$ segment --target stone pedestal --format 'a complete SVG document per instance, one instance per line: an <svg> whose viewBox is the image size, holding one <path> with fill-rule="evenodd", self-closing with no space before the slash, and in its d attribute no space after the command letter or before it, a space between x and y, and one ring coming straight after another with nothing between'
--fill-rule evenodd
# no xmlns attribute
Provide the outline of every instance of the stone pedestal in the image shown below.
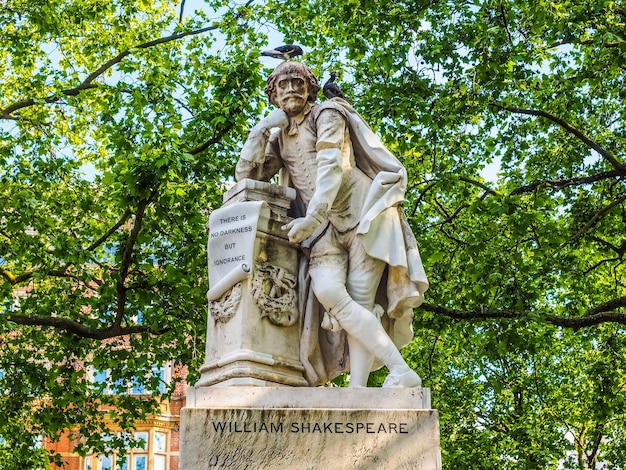
<svg viewBox="0 0 626 470"><path fill-rule="evenodd" d="M429 389L319 388L252 387L209 387L190 389L187 398L187 407L181 411L181 439L180 470L217 469L406 469L441 470L438 411L430 409Z"/></svg>
<svg viewBox="0 0 626 470"><path fill-rule="evenodd" d="M210 281L206 357L197 386L223 385L279 385L308 386L303 376L303 367L300 361L299 314L297 304L298 247L290 243L282 226L290 221L286 214L291 202L295 197L294 189L251 180L243 180L225 194L223 207L213 212L209 222L209 271Z"/></svg>

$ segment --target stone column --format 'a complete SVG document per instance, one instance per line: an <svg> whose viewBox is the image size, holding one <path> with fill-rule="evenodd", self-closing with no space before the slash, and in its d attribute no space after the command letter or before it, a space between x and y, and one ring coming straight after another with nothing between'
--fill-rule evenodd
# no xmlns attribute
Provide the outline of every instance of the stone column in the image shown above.
<svg viewBox="0 0 626 470"><path fill-rule="evenodd" d="M307 386L300 357L300 318L297 302L298 247L290 242L281 227L291 220L286 214L296 193L292 188L246 179L238 183L225 194L223 207L212 212L209 221L209 309L205 363L200 370L202 375L195 387L215 385L251 385L258 386L273 385Z"/></svg>

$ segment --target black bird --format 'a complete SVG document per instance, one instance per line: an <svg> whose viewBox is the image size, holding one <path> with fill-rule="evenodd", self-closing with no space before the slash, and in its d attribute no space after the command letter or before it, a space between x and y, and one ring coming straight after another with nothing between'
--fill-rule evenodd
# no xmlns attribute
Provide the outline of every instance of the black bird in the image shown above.
<svg viewBox="0 0 626 470"><path fill-rule="evenodd" d="M329 80L324 84L322 90L325 97L329 99L336 97L346 99L345 96L339 87L334 83L336 78L336 73L331 71Z"/></svg>
<svg viewBox="0 0 626 470"><path fill-rule="evenodd" d="M297 45L288 44L286 45L280 46L270 50L262 51L261 54L262 56L266 56L278 59L289 60L296 56L304 54L301 47Z"/></svg>

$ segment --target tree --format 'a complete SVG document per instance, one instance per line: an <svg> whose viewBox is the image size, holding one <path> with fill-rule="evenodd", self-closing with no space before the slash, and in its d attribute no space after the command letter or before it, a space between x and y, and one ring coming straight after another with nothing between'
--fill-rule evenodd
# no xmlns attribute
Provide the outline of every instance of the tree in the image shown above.
<svg viewBox="0 0 626 470"><path fill-rule="evenodd" d="M622 26L626 13L620 1L532 2L493 0L466 2L411 0L389 3L364 0L342 2L276 2L268 5L281 32L311 49L306 59L323 75L338 71L344 91L407 166L411 181L406 204L432 284L425 304L415 312L416 338L406 352L433 391L433 399L441 414L444 468L556 468L559 463L569 468L622 468L626 463L623 428L626 421L625 333L626 173L623 94L626 63L626 43Z"/></svg>
<svg viewBox="0 0 626 470"><path fill-rule="evenodd" d="M171 360L190 367L192 383L203 358L207 281L205 226L209 208L219 206L223 183L232 173L237 147L249 121L262 110L262 78L258 47L264 37L246 25L247 5L224 7L220 1L207 6L204 12L191 13L168 2L84 0L30 1L3 2L0 6L0 234L0 289L2 301L0 328L0 413L1 459L12 464L1 468L38 468L44 455L34 462L32 449L40 435L54 440L60 430L72 428L87 437L79 451L104 448L106 427L99 407L111 404L115 421L126 429L159 407L159 380L152 368ZM107 389L122 392L131 382L154 392L150 397L106 393ZM107 381L95 386L89 376L95 373L107 373Z"/></svg>
<svg viewBox="0 0 626 470"><path fill-rule="evenodd" d="M431 388L435 407L440 410L444 467L524 469L625 467L626 382L624 261L626 236L623 82L626 64L625 11L619 1L537 2L506 1L446 2L435 0L312 2L280 1L241 5L213 1L191 18L183 5L115 0L4 2L0 8L0 66L3 82L0 100L0 286L3 302L0 365L4 371L0 409L10 420L0 426L0 436L29 445L28 436L49 435L74 424L88 438L84 446L102 447L97 409L104 399L117 406L119 421L128 425L156 405L157 393L145 404L130 396L113 397L90 383L82 366L110 371L111 385L140 376L155 390L151 367L171 358L195 371L202 360L206 282L205 224L208 210L219 205L223 182L230 179L243 135L264 108L259 50L272 24L287 41L304 45L306 62L321 78L336 70L346 95L406 165L411 181L405 208L414 229L432 285L425 304L415 311L415 337L405 354ZM8 443L7 448L24 462L29 449ZM40 407L41 395L56 397L51 406ZM28 293L14 303L14 293Z"/></svg>

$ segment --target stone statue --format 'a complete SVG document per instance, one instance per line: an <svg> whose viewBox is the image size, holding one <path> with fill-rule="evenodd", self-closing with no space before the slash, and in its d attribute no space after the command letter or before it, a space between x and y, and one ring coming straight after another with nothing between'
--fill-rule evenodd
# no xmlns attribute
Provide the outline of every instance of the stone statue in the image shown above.
<svg viewBox="0 0 626 470"><path fill-rule="evenodd" d="M320 86L312 71L300 62L288 60L281 63L269 77L265 90L271 103L278 107L253 128L242 150L236 172L237 181L246 178L267 181L280 171L281 183L294 187L298 196L293 220L284 226L291 243L300 243L304 254L298 285L300 309L303 313L300 354L308 384L317 385L333 378L343 371L350 371L350 386L366 386L370 371L384 363L390 370L383 387L420 387L421 379L405 362L398 350L412 339L412 309L421 303L428 285L415 240L400 205L403 200L407 178L403 165L386 148L346 100L337 97L319 104L315 102ZM275 127L280 130L270 134Z"/></svg>

